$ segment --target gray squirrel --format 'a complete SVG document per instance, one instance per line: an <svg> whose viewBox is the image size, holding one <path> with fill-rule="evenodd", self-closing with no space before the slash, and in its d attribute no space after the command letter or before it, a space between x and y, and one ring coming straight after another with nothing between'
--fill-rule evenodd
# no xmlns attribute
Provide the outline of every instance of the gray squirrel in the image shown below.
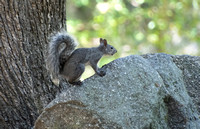
<svg viewBox="0 0 200 129"><path fill-rule="evenodd" d="M52 80L55 85L59 85L59 80L62 78L66 79L70 84L77 85L82 85L82 83L80 80L80 78L85 69L85 65L88 64L93 68L96 73L97 74L102 77L102 76L106 75L106 71L102 69L98 68L97 64L100 59L103 55L114 55L117 51L114 47L108 44L106 39L104 39L100 38L100 44L98 47L86 48L81 48L75 49L78 43L77 42L71 35L66 32L61 32L51 37L51 40L49 44L46 62L46 66L49 71L51 75Z"/></svg>

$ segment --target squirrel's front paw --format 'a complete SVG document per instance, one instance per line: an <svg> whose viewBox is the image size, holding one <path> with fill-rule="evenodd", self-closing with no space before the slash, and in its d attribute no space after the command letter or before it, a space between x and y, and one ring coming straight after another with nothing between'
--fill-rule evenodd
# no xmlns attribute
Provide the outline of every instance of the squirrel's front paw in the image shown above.
<svg viewBox="0 0 200 129"><path fill-rule="evenodd" d="M103 70L99 70L98 75L102 77L106 75L106 72Z"/></svg>

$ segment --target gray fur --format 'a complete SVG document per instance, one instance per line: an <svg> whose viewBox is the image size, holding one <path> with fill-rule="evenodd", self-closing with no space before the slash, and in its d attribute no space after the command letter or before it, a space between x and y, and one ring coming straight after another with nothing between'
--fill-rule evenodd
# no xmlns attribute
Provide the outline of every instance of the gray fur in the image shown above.
<svg viewBox="0 0 200 129"><path fill-rule="evenodd" d="M100 39L100 44L98 47L88 48L81 48L74 50L77 45L77 43L74 39L73 37L66 33L59 33L54 36L53 36L49 45L48 55L47 58L46 62L47 64L47 68L50 72L53 80L51 80L59 86L59 82L57 82L60 76L64 78L69 82L72 83L76 82L80 82L79 80L81 76L85 69L85 65L89 63L96 73L100 76L103 76L107 73L104 71L99 69L97 65L98 62L103 55L112 55L116 53L117 51L113 46L109 45L105 39ZM61 45L64 44L64 47Z"/></svg>
<svg viewBox="0 0 200 129"><path fill-rule="evenodd" d="M61 32L51 37L51 38L48 49L48 55L46 61L46 66L50 73L52 77L52 79L58 79L59 77L60 71L60 67L61 63L63 63L66 58L66 61L74 50L77 45L77 43L73 37L67 33L65 32ZM61 48L59 47L63 45L64 43L64 48Z"/></svg>

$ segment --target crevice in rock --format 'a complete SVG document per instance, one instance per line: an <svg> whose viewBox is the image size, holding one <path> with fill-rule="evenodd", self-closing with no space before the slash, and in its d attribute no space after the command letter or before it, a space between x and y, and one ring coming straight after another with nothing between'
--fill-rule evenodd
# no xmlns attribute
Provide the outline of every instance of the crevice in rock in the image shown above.
<svg viewBox="0 0 200 129"><path fill-rule="evenodd" d="M166 118L168 123L168 126L172 129L184 129L186 127L187 119L183 116L185 116L183 110L182 112L181 107L184 105L182 105L171 96L167 96L163 99L165 104L167 108L168 113Z"/></svg>

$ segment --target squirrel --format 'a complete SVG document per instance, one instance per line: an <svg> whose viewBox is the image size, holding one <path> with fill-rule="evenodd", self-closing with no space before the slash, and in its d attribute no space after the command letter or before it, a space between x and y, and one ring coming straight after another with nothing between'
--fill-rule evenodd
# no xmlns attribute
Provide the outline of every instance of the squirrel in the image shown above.
<svg viewBox="0 0 200 129"><path fill-rule="evenodd" d="M46 62L46 66L49 71L51 75L52 80L55 85L59 85L59 80L62 78L66 79L70 84L75 85L80 85L84 84L80 81L80 78L85 69L85 65L88 64L92 67L96 74L97 74L102 77L106 75L106 71L102 69L100 69L97 65L98 62L103 55L114 55L117 51L114 47L108 44L106 39L104 39L100 38L100 44L98 47L86 48L81 48L75 49L75 48L78 44L74 37L73 37L69 34L66 32L60 32L53 36L52 36L49 44L47 57Z"/></svg>

